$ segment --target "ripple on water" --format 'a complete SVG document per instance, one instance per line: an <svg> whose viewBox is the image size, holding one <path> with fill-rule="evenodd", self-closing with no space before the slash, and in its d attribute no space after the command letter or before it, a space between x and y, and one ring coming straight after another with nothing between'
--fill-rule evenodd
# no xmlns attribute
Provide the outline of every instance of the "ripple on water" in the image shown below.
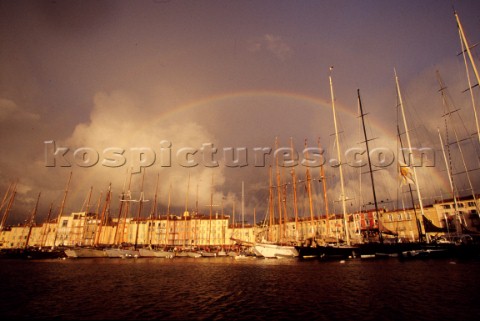
<svg viewBox="0 0 480 321"><path fill-rule="evenodd" d="M50 261L33 262L1 261L2 285L0 289L0 316L21 319L133 319L192 320L279 320L294 319L337 320L397 320L401 319L424 320L437 320L451 315L460 320L472 320L479 314L477 287L480 282L479 270L480 262L475 261L452 264L448 261L423 261L401 262L396 260L374 261L351 260L344 263L288 260L266 260L258 259L238 261L230 258L204 258L195 260L181 259L140 259L136 260L106 259Z"/></svg>

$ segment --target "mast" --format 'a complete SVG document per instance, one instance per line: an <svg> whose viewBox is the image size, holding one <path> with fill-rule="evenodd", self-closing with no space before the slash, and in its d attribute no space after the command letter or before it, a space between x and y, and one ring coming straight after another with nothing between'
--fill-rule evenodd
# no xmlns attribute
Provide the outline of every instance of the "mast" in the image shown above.
<svg viewBox="0 0 480 321"><path fill-rule="evenodd" d="M210 197L210 201L209 220L209 232L208 241L208 245L211 246L211 238L212 220L213 202L213 192L214 178L213 173L212 171L211 189Z"/></svg>
<svg viewBox="0 0 480 321"><path fill-rule="evenodd" d="M344 182L341 156L339 135L338 130L336 117L335 106L335 98L333 88L332 78L331 73L334 67L330 67L330 73L329 78L331 97L332 106L334 122L335 132L335 137L337 149L337 154L339 171L341 187L341 193L340 197L341 197L343 215L345 230L345 234L347 246L351 244L350 240L348 224L347 216L346 203L344 187Z"/></svg>
<svg viewBox="0 0 480 321"><path fill-rule="evenodd" d="M456 140L456 144L460 153L460 154L467 179L477 211L478 213L479 209L477 203L475 191L472 182L470 178L469 171L465 159L464 155L463 150L460 144L460 140L455 126L453 125L453 132ZM445 125L447 134L448 136L447 125L447 115L450 119L453 113L458 111L458 109L451 111L446 94L445 93L446 87L445 87L439 72L437 69L436 76L437 74L437 79L439 83L442 100L444 107L447 110L443 116L445 117ZM453 176L450 178L453 179Z"/></svg>
<svg viewBox="0 0 480 321"><path fill-rule="evenodd" d="M464 48L464 44L462 40L461 34L459 29L460 42L461 42L462 55L465 67L467 80L468 84L468 88L462 92L469 91L472 104L472 108L475 120L476 127L477 133L477 137L480 143L480 129L478 117L476 108L475 99L473 91L473 87L478 86L478 82L476 85L472 85L471 80L470 74L467 61L467 58L465 54L466 50ZM472 59L472 64L474 64L474 62Z"/></svg>
<svg viewBox="0 0 480 321"><path fill-rule="evenodd" d="M413 194L413 190L410 184L408 184L409 191L411 202L412 200L412 207L413 209L416 222L417 229L419 234L419 240L420 242L423 240L423 236L421 225L419 219L418 221L417 211L415 206ZM400 128L397 124L397 133L399 140L401 149L403 150L403 144L400 132ZM407 162L404 153L402 153L403 162L406 164ZM403 201L402 199L402 203L403 205Z"/></svg>
<svg viewBox="0 0 480 321"><path fill-rule="evenodd" d="M323 161L322 163L321 161L320 170L320 178L322 182L325 209L326 223L326 231L327 237L330 236L329 214L328 200L327 195L327 191L326 180ZM318 138L318 146L320 149L320 138Z"/></svg>
<svg viewBox="0 0 480 321"><path fill-rule="evenodd" d="M127 176L126 175L124 182L122 191L122 195L120 200L120 204L117 219L117 227L116 227L114 232L113 243L116 244L117 244L117 235L119 231L121 224L121 220L122 216L123 206L125 198L125 192ZM128 168L127 170L127 175L128 173Z"/></svg>
<svg viewBox="0 0 480 321"><path fill-rule="evenodd" d="M157 179L155 191L154 200L151 211L149 219L152 221L148 222L147 237L147 241L149 246L151 246L152 242L152 235L154 230L155 220L157 217L157 200L158 192L159 178L159 174L157 174Z"/></svg>
<svg viewBox="0 0 480 321"><path fill-rule="evenodd" d="M58 235L58 231L60 227L60 223L61 217L63 214L65 203L68 193L69 187L71 180L72 176L72 172L70 172L70 174L68 182L64 192L64 197L61 204L59 213L57 217L57 227L52 247L54 248Z"/></svg>
<svg viewBox="0 0 480 321"><path fill-rule="evenodd" d="M291 171L293 187L293 198L294 206L295 226L295 241L298 241L298 232L299 228L298 217L298 210L297 189L297 181L295 171L292 167ZM291 137L291 144L292 156L294 153L293 140Z"/></svg>
<svg viewBox="0 0 480 321"><path fill-rule="evenodd" d="M165 234L165 246L169 245L168 244L169 234L169 226L170 214L171 196L172 185L170 181L169 188L168 198L167 213L166 223Z"/></svg>
<svg viewBox="0 0 480 321"><path fill-rule="evenodd" d="M14 183L10 197L6 208L5 209L0 225L0 231L4 229L9 215L9 212L14 201L16 193L16 187L17 183ZM7 195L6 193L4 199L6 201ZM10 192L10 186L9 189L8 188L7 193ZM2 206L3 208L4 204L5 202L2 202Z"/></svg>
<svg viewBox="0 0 480 321"><path fill-rule="evenodd" d="M125 202L125 208L122 223L121 233L120 235L119 244L121 244L124 242L125 234L125 228L127 221L127 216L129 215L131 198L131 187L132 175L132 171L130 172L128 188L126 195L127 199L125 199L125 193L122 193L122 198L121 203Z"/></svg>
<svg viewBox="0 0 480 321"><path fill-rule="evenodd" d="M407 140L407 147L408 145L410 159L413 170L413 172L417 194L418 199L422 218L425 217L424 211L423 202L418 182L415 163L414 158L410 137L410 135L405 115L403 102L400 90L397 74L395 68L394 71L396 84L397 94L399 101L402 117L405 129L405 132ZM422 234L420 234L420 239L422 239ZM413 198L412 201L413 203Z"/></svg>
<svg viewBox="0 0 480 321"><path fill-rule="evenodd" d="M311 187L311 176L310 171L308 166L307 165L306 172L307 190L309 202L310 222L310 228L312 240L312 243L315 238L316 234L314 228L314 220L313 205ZM304 145L306 151L307 149L307 141L305 138ZM308 157L308 151L306 157L307 159Z"/></svg>
<svg viewBox="0 0 480 321"><path fill-rule="evenodd" d="M282 241L284 242L288 242L290 238L287 238L288 234L288 227L287 223L289 219L288 219L287 198L287 184L285 181L282 185L282 190L281 188L282 194L283 215L284 229L283 227ZM282 177L286 176L285 175L286 169L287 168L283 167L283 173Z"/></svg>
<svg viewBox="0 0 480 321"><path fill-rule="evenodd" d="M158 195L159 177L159 172L157 175L157 179L155 191L154 200L152 208L151 217L155 219L157 218L157 199Z"/></svg>
<svg viewBox="0 0 480 321"><path fill-rule="evenodd" d="M195 209L194 213L197 214L199 213L199 205L198 207L199 201L198 202L199 194L199 185L197 181L196 188L196 196ZM212 181L213 179L213 173L212 175Z"/></svg>
<svg viewBox="0 0 480 321"><path fill-rule="evenodd" d="M4 195L4 196L0 205L0 211L2 210L5 205L9 195L11 191L13 186L14 186L14 183L11 183L8 188ZM3 222L3 217L2 220ZM1 226L3 226L2 224Z"/></svg>
<svg viewBox="0 0 480 321"><path fill-rule="evenodd" d="M92 239L93 245L94 246L96 246L96 239L99 227L98 225L97 227L97 222L99 222L100 212L100 208L103 196L103 191L101 191L99 196L95 213L95 226L94 235L92 236L93 240Z"/></svg>
<svg viewBox="0 0 480 321"><path fill-rule="evenodd" d="M110 182L108 190L106 194L105 202L100 219L100 220L96 235L95 236L95 242L94 246L98 246L99 242L100 242L101 234L105 219L106 213L108 209L110 201L111 191L111 184Z"/></svg>
<svg viewBox="0 0 480 321"><path fill-rule="evenodd" d="M146 169L144 169L142 177L141 190L139 201L139 205L137 215L137 220L136 229L134 246L134 250L137 250L138 236L139 232L140 222L141 212L143 208L144 196L144 181Z"/></svg>
<svg viewBox="0 0 480 321"><path fill-rule="evenodd" d="M40 248L46 245L47 238L48 232L48 227L52 211L53 207L53 201L50 206L46 221L45 222L44 227L42 230L42 234L40 244Z"/></svg>
<svg viewBox="0 0 480 321"><path fill-rule="evenodd" d="M244 231L244 229L243 231L244 227L244 220L245 212L244 195L244 181L242 181L242 210L241 208L242 216L242 235Z"/></svg>
<svg viewBox="0 0 480 321"><path fill-rule="evenodd" d="M269 221L268 232L267 237L268 237L267 241L272 241L273 238L272 231L274 220L274 197L273 193L272 176L272 168L270 165L269 176Z"/></svg>
<svg viewBox="0 0 480 321"><path fill-rule="evenodd" d="M450 169L450 164L447 159L446 153L445 153L443 140L440 131L441 130L437 128L439 137L443 155L448 177L451 190L452 196L454 203L455 215L458 221L460 222L458 211L458 206L457 201L454 184L453 181ZM457 228L456 229L456 235L459 232ZM448 223L446 220L446 224L448 227Z"/></svg>
<svg viewBox="0 0 480 321"><path fill-rule="evenodd" d="M183 228L184 234L183 232L184 236L184 248L186 247L187 235L187 216L189 215L188 208L189 189L190 183L190 172L188 176L187 186L187 190L185 202L184 222L184 230Z"/></svg>
<svg viewBox="0 0 480 321"><path fill-rule="evenodd" d="M276 240L278 242L282 242L282 237L283 233L284 225L282 221L282 203L281 186L281 182L279 166L278 161L278 154L275 159L276 163L276 176L277 186L278 210L278 220L279 218L278 225L279 227ZM277 151L278 149L278 141L276 136L275 141L275 147Z"/></svg>
<svg viewBox="0 0 480 321"><path fill-rule="evenodd" d="M454 15L456 19L458 28L459 29L460 37L463 45L464 44L465 45L465 49L467 53L477 80L477 84L480 84L480 77L474 60L472 54L470 50L470 45L469 45L467 40L461 23L458 15L456 11L454 11Z"/></svg>
<svg viewBox="0 0 480 321"><path fill-rule="evenodd" d="M88 195L86 203L86 209L84 219L84 225L82 230L82 234L80 239L81 244L84 244L85 238L86 240L86 235L87 227L88 217L90 205L91 197L93 190L93 186L91 186Z"/></svg>
<svg viewBox="0 0 480 321"><path fill-rule="evenodd" d="M235 238L236 237L235 230L235 201L233 201L232 210L232 226L233 224L232 234Z"/></svg>
<svg viewBox="0 0 480 321"><path fill-rule="evenodd" d="M369 140L367 137L366 129L364 120L364 116L368 114L364 114L360 95L360 91L361 90L357 89L358 100L360 111L360 115L361 117L364 136L368 161L369 170L372 186L372 191L374 202L375 210L377 217L378 223L379 237L380 243L383 243L383 238L382 234L381 229L380 213L379 213L377 200L375 188L373 172L371 163L369 145Z"/></svg>
<svg viewBox="0 0 480 321"><path fill-rule="evenodd" d="M41 194L41 192L39 192L37 199L36 204L33 211L32 212L31 217L29 223L29 228L27 236L25 243L24 249L26 250L28 247L28 245L30 238L33 226L35 222L35 219L37 212L39 201Z"/></svg>

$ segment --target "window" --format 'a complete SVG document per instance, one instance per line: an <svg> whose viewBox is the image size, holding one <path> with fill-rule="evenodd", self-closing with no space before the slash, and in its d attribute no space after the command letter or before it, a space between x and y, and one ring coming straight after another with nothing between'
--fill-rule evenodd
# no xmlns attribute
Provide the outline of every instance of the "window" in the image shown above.
<svg viewBox="0 0 480 321"><path fill-rule="evenodd" d="M62 225L62 227L67 227L68 225L68 220L63 220Z"/></svg>

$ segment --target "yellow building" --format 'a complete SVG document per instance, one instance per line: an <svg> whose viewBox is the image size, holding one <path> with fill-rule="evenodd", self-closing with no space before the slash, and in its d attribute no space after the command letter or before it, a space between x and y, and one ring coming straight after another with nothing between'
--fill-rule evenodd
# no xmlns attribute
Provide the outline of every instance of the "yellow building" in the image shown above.
<svg viewBox="0 0 480 321"><path fill-rule="evenodd" d="M281 224L275 224L267 229L257 225L241 224L229 225L230 216L216 213L213 216L186 212L182 216L172 215L155 218L128 219L107 219L102 224L95 214L83 212L75 212L68 216L59 217L58 222L50 222L35 226L21 225L6 227L0 232L0 248L24 248L28 239L28 246L36 247L69 246L113 246L124 244L143 246L202 247L231 246L235 244L233 239L252 243L266 239L276 242L301 242L312 237L328 236L333 239L344 239L345 229L343 215L332 214L328 221L323 217L291 219ZM394 232L401 241L419 241L419 228L425 235L425 228L420 209L412 209L389 211L382 210L380 217L382 228ZM362 232L370 230L378 230L379 222L378 217L372 212L349 214L347 219L350 239L353 243L360 242L364 236ZM445 201L426 206L423 212L426 218L436 227L446 228L455 214L454 201ZM457 201L457 208L461 209L459 216L471 231L478 231L480 220L475 202L472 198ZM427 237L440 235L442 231L433 233L426 233ZM392 236L384 235L386 239ZM416 217L420 226L418 227Z"/></svg>

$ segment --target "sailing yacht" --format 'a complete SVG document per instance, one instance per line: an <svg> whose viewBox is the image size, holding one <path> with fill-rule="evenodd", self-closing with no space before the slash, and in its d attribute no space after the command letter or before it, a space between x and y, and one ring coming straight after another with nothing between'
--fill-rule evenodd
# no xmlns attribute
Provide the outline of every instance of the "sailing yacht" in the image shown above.
<svg viewBox="0 0 480 321"><path fill-rule="evenodd" d="M253 246L253 250L256 256L267 258L289 258L298 257L299 254L295 247L296 246L280 245L273 242L269 242L264 240L264 241L257 243Z"/></svg>
<svg viewBox="0 0 480 321"><path fill-rule="evenodd" d="M269 258L293 258L298 257L299 253L296 248L292 245L283 244L280 242L276 242L272 240L273 238L271 231L267 231L267 235L269 235L269 239L262 238L261 241L254 243L252 249L256 256L260 257ZM274 219L273 214L273 191L271 169L270 167L270 178L269 217L269 223L266 229L270 228L273 224ZM242 183L242 217L243 215L243 185ZM281 222L281 215L279 212L279 222ZM281 208L279 205L279 209Z"/></svg>
<svg viewBox="0 0 480 321"><path fill-rule="evenodd" d="M300 258L305 258L316 257L322 259L347 259L356 257L359 250L358 246L351 244L350 233L348 225L348 218L346 210L346 199L344 187L344 183L342 163L336 112L335 109L335 97L334 95L332 78L331 73L334 67L330 67L330 72L329 79L332 107L337 151L337 155L339 172L341 189L340 200L342 204L343 217L344 233L345 240L343 243L337 242L333 244L321 245L317 244L312 240L311 244L307 245L298 246L294 247L298 250Z"/></svg>
<svg viewBox="0 0 480 321"><path fill-rule="evenodd" d="M357 90L359 111L362 122L363 133L364 135L368 165L372 189L373 203L375 207L374 209L378 222L378 227L376 231L378 234L378 242L364 242L358 245L360 249L360 256L362 259L367 258L381 258L398 257L399 253L407 251L417 250L421 249L421 243L388 243L384 242L384 234L396 235L396 233L390 231L383 226L380 215L376 194L374 176L370 156L369 139L367 136L364 117L367 113L364 113L360 95L360 89Z"/></svg>

